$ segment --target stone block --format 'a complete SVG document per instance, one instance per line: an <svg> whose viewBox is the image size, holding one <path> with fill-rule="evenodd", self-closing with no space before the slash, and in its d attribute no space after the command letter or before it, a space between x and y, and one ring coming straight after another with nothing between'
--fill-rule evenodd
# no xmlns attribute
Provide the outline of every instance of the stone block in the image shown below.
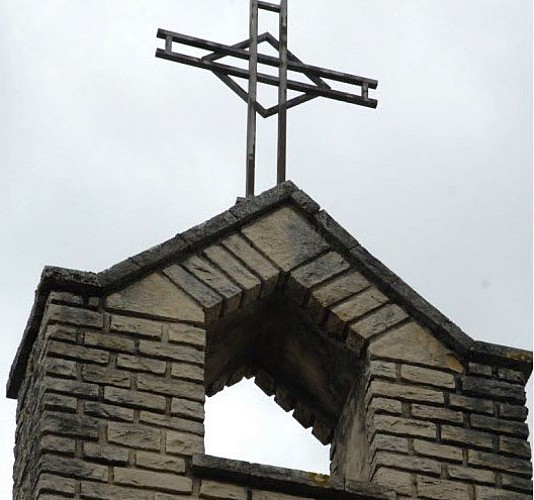
<svg viewBox="0 0 534 500"><path fill-rule="evenodd" d="M369 288L341 303L332 308L329 315L325 326L328 332L338 332L345 324L355 320L374 309L386 303L389 299L376 288Z"/></svg>
<svg viewBox="0 0 534 500"><path fill-rule="evenodd" d="M306 261L320 254L328 248L328 244L308 221L290 207L283 207L265 216L242 229L243 235L260 250L273 262L285 271L289 271Z"/></svg>
<svg viewBox="0 0 534 500"><path fill-rule="evenodd" d="M352 270L345 273L312 291L311 299L309 303L310 309L323 309L332 305L340 302L362 291L370 286L369 281L356 271Z"/></svg>
<svg viewBox="0 0 534 500"><path fill-rule="evenodd" d="M531 450L530 443L525 439L518 439L505 436L499 436L498 440L499 446L499 452L523 457L527 458L531 458Z"/></svg>
<svg viewBox="0 0 534 500"><path fill-rule="evenodd" d="M475 414L472 414L470 419L471 421L471 426L476 429L480 429L492 431L519 437L527 438L529 434L528 426L526 423L504 420L493 417Z"/></svg>
<svg viewBox="0 0 534 500"><path fill-rule="evenodd" d="M402 403L396 400L377 397L371 399L368 407L368 411L373 414L373 413L380 414L382 413L396 415L400 415L402 412Z"/></svg>
<svg viewBox="0 0 534 500"><path fill-rule="evenodd" d="M205 330L186 324L175 323L167 325L167 330L169 342L180 344L186 344L194 346L200 350L204 350L206 343L206 334Z"/></svg>
<svg viewBox="0 0 534 500"><path fill-rule="evenodd" d="M107 364L109 361L109 353L105 351L87 347L69 344L57 341L51 341L48 343L47 354L68 359L72 359L77 360L99 364Z"/></svg>
<svg viewBox="0 0 534 500"><path fill-rule="evenodd" d="M527 495L524 493L520 493L506 490L498 489L491 488L483 486L476 486L475 488L476 500L530 500L532 497L532 495Z"/></svg>
<svg viewBox="0 0 534 500"><path fill-rule="evenodd" d="M221 315L222 307L223 297L218 293L202 282L190 273L186 271L183 267L175 264L163 270L164 274L182 289L184 290L199 303L204 307L205 317L205 322L208 324L216 320Z"/></svg>
<svg viewBox="0 0 534 500"><path fill-rule="evenodd" d="M426 458L403 454L399 454L383 451L378 451L375 455L373 462L373 467L382 466L422 473L434 474L439 475L441 470L441 466L439 461Z"/></svg>
<svg viewBox="0 0 534 500"><path fill-rule="evenodd" d="M473 375L477 375L487 377L492 377L493 370L492 366L480 364L479 363L469 362L468 369L468 373Z"/></svg>
<svg viewBox="0 0 534 500"><path fill-rule="evenodd" d="M341 273L349 268L348 262L335 252L329 252L308 263L298 267L290 273L287 286L289 295L297 302L302 304L309 289L334 276Z"/></svg>
<svg viewBox="0 0 534 500"><path fill-rule="evenodd" d="M409 452L409 443L407 438L396 436L380 434L375 434L370 446L370 450L373 455L379 450L383 451L387 451L408 454Z"/></svg>
<svg viewBox="0 0 534 500"><path fill-rule="evenodd" d="M161 442L161 435L159 430L144 426L126 423L108 422L107 427L107 438L110 443L142 450L154 450L159 451Z"/></svg>
<svg viewBox="0 0 534 500"><path fill-rule="evenodd" d="M102 385L104 384L127 388L131 386L131 378L130 373L119 370L115 370L109 367L103 367L91 365L84 365L82 369L82 377L86 382L90 382Z"/></svg>
<svg viewBox="0 0 534 500"><path fill-rule="evenodd" d="M454 465L447 465L448 476L452 479L456 479L470 482L486 484L495 484L496 479L495 472L481 469L464 466Z"/></svg>
<svg viewBox="0 0 534 500"><path fill-rule="evenodd" d="M73 498L75 494L76 484L76 480L46 473L41 473L37 482L34 493L39 499L43 498L42 494L49 493L58 493L68 495L68 497Z"/></svg>
<svg viewBox="0 0 534 500"><path fill-rule="evenodd" d="M108 467L102 465L91 463L70 457L65 457L49 454L42 454L39 460L39 471L46 473L59 474L79 479L94 480L104 482L108 481Z"/></svg>
<svg viewBox="0 0 534 500"><path fill-rule="evenodd" d="M63 454L70 455L74 455L76 442L74 439L52 435L46 435L41 438L40 444L43 451L47 451L53 453Z"/></svg>
<svg viewBox="0 0 534 500"><path fill-rule="evenodd" d="M134 409L124 408L96 402L84 402L84 412L88 415L114 421L125 422L132 422L134 418Z"/></svg>
<svg viewBox="0 0 534 500"><path fill-rule="evenodd" d="M41 435L52 434L57 434L77 438L81 438L89 440L98 438L99 425L99 421L93 418L83 417L76 415L64 413L58 413L46 411L41 414L40 427Z"/></svg>
<svg viewBox="0 0 534 500"><path fill-rule="evenodd" d="M191 493L192 489L192 482L189 478L175 474L163 473L131 468L116 468L114 470L114 481L117 485L154 489L152 490L167 491L173 493Z"/></svg>
<svg viewBox="0 0 534 500"><path fill-rule="evenodd" d="M464 394L491 398L492 399L499 399L511 402L524 404L526 400L525 390L523 386L507 382L479 377L465 376L462 379L462 386Z"/></svg>
<svg viewBox="0 0 534 500"><path fill-rule="evenodd" d="M224 247L220 245L212 245L204 250L204 255L221 270L235 283L243 290L243 298L242 305L246 305L257 299L260 293L261 285L261 281L246 267L237 259Z"/></svg>
<svg viewBox="0 0 534 500"><path fill-rule="evenodd" d="M177 398L173 398L171 405L171 414L201 421L205 420L204 419L204 405L200 403L183 399Z"/></svg>
<svg viewBox="0 0 534 500"><path fill-rule="evenodd" d="M129 453L127 449L114 446L103 445L99 443L89 442L85 442L83 445L83 457L88 460L110 465L124 465L128 463Z"/></svg>
<svg viewBox="0 0 534 500"><path fill-rule="evenodd" d="M411 473L385 467L378 467L375 471L372 480L372 482L394 490L400 494L411 496L412 492L412 478Z"/></svg>
<svg viewBox="0 0 534 500"><path fill-rule="evenodd" d="M420 421L402 417L386 415L375 415L372 420L372 425L374 432L378 432L396 435L412 436L417 437L424 437L434 439L436 438L436 425L430 422Z"/></svg>
<svg viewBox="0 0 534 500"><path fill-rule="evenodd" d="M464 396L456 394L449 394L449 406L454 409L467 410L476 413L493 414L493 402L489 400Z"/></svg>
<svg viewBox="0 0 534 500"><path fill-rule="evenodd" d="M501 403L497 405L498 407L498 416L502 418L506 418L511 420L515 420L523 422L525 421L528 415L528 410L526 406L520 405L510 405L505 403Z"/></svg>
<svg viewBox="0 0 534 500"><path fill-rule="evenodd" d="M109 310L131 312L160 318L204 323L204 311L183 291L176 286L168 279L154 273L122 290L111 295L106 300L106 305Z"/></svg>
<svg viewBox="0 0 534 500"><path fill-rule="evenodd" d="M408 315L404 310L395 304L388 304L350 326L350 331L359 336L365 341L378 334L381 333L406 319Z"/></svg>
<svg viewBox="0 0 534 500"><path fill-rule="evenodd" d="M175 474L185 474L185 462L183 459L160 454L138 451L135 455L135 463L138 468L141 468L158 471L171 472Z"/></svg>
<svg viewBox="0 0 534 500"><path fill-rule="evenodd" d="M441 387L451 389L455 389L455 378L452 374L435 370L409 365L401 365L401 379L403 380L420 384L431 385L437 387Z"/></svg>
<svg viewBox="0 0 534 500"><path fill-rule="evenodd" d="M203 365L204 361L204 352L191 346L174 344L168 344L160 342L140 341L138 349L140 354L151 357L174 361L178 361L196 364Z"/></svg>
<svg viewBox="0 0 534 500"><path fill-rule="evenodd" d="M242 236L235 234L223 240L221 244L235 255L260 277L262 284L261 296L269 295L273 291L277 284L280 272L278 268L276 267L246 241Z"/></svg>
<svg viewBox="0 0 534 500"><path fill-rule="evenodd" d="M493 443L494 439L493 435L487 433L465 428L447 425L441 425L441 437L443 442L465 445L466 443L471 447L493 449Z"/></svg>
<svg viewBox="0 0 534 500"><path fill-rule="evenodd" d="M366 398L380 396L388 398L392 398L404 401L417 402L425 402L439 404L444 404L444 397L442 392L427 388L409 385L403 385L395 383L391 383L380 380L373 380L370 384L367 393Z"/></svg>
<svg viewBox="0 0 534 500"><path fill-rule="evenodd" d="M139 422L155 426L176 430L182 431L202 436L204 435L204 427L202 423L194 420L172 416L159 414L147 411L141 411L139 417Z"/></svg>
<svg viewBox="0 0 534 500"><path fill-rule="evenodd" d="M106 350L130 353L135 353L135 343L133 339L124 338L114 334L109 333L91 332L84 332L84 344L90 346L100 348Z"/></svg>
<svg viewBox="0 0 534 500"><path fill-rule="evenodd" d="M202 480L200 486L199 497L216 500L247 500L247 489L242 486L208 480Z"/></svg>
<svg viewBox="0 0 534 500"><path fill-rule="evenodd" d="M49 294L48 300L53 303L58 304L62 304L78 306L83 306L83 297L69 292L51 291Z"/></svg>
<svg viewBox="0 0 534 500"><path fill-rule="evenodd" d="M412 404L412 415L414 418L418 418L435 421L451 423L462 424L463 422L463 414L460 412L451 410L446 408L416 404Z"/></svg>
<svg viewBox="0 0 534 500"><path fill-rule="evenodd" d="M224 275L222 271L210 263L207 259L197 256L192 256L182 263L183 267L198 279L211 288L224 298L224 308L227 313L233 312L239 308L241 300L242 292L241 288L239 287Z"/></svg>
<svg viewBox="0 0 534 500"><path fill-rule="evenodd" d="M147 500L147 493L146 489L139 489L125 488L114 485L92 482L88 482L82 481L81 488L82 498L87 498L103 500Z"/></svg>
<svg viewBox="0 0 534 500"><path fill-rule="evenodd" d="M532 476L532 467L530 460L510 457L474 450L468 450L468 464L474 466L481 467L485 469L493 469L519 475L525 476L529 478Z"/></svg>
<svg viewBox="0 0 534 500"><path fill-rule="evenodd" d="M376 377L389 379L393 380L396 379L396 365L393 363L377 360L371 360L369 367L369 371L370 375L374 378Z"/></svg>
<svg viewBox="0 0 534 500"><path fill-rule="evenodd" d="M163 324L160 322L140 318L123 316L113 314L111 317L110 330L121 333L125 333L141 337L153 339L161 339Z"/></svg>
<svg viewBox="0 0 534 500"><path fill-rule="evenodd" d="M173 377L200 383L204 383L204 370L201 366L184 363L171 363L171 376Z"/></svg>
<svg viewBox="0 0 534 500"><path fill-rule="evenodd" d="M436 478L418 475L417 478L417 488L418 496L425 498L429 498L437 500L449 500L453 499L458 500L470 500L469 486L464 483L454 481L450 481Z"/></svg>
<svg viewBox="0 0 534 500"><path fill-rule="evenodd" d="M104 401L121 406L127 407L131 407L135 409L150 409L153 411L159 411L164 412L166 407L166 401L165 397L147 393L140 392L132 390L127 390L108 386L104 388Z"/></svg>
<svg viewBox="0 0 534 500"><path fill-rule="evenodd" d="M497 372L498 374L498 378L511 382L514 382L520 384L525 384L526 381L523 373L519 371L507 368L499 367Z"/></svg>
<svg viewBox="0 0 534 500"><path fill-rule="evenodd" d="M368 351L372 358L379 358L434 367L461 373L463 369L462 364L454 353L443 345L429 332L414 322L410 322L389 331L387 334L373 342L369 346Z"/></svg>
<svg viewBox="0 0 534 500"><path fill-rule="evenodd" d="M76 378L77 372L76 365L76 361L50 357L44 360L43 365L46 373L51 375L55 375L68 378Z"/></svg>
<svg viewBox="0 0 534 500"><path fill-rule="evenodd" d="M191 455L197 453L204 453L204 445L203 438L200 436L183 432L170 431L166 431L165 451L170 454L185 455Z"/></svg>
<svg viewBox="0 0 534 500"><path fill-rule="evenodd" d="M57 340L72 343L77 343L78 339L78 328L73 326L63 325L57 324L47 325L45 336L45 341L50 339Z"/></svg>
<svg viewBox="0 0 534 500"><path fill-rule="evenodd" d="M195 401L204 402L204 389L203 385L177 379L166 379L161 377L140 373L138 375L137 386L139 390L167 396L171 396L184 399L190 399Z"/></svg>
<svg viewBox="0 0 534 500"><path fill-rule="evenodd" d="M77 399L74 397L70 397L63 395L51 393L44 394L43 403L43 408L46 410L56 410L64 412L76 412L77 408Z"/></svg>
<svg viewBox="0 0 534 500"><path fill-rule="evenodd" d="M424 440L414 439L413 444L414 450L417 454L438 459L444 459L452 461L462 462L462 449L458 447L450 446Z"/></svg>
<svg viewBox="0 0 534 500"><path fill-rule="evenodd" d="M166 370L166 363L167 362L148 358L137 355L118 354L117 359L117 366L128 370L145 372L157 374L164 374Z"/></svg>
<svg viewBox="0 0 534 500"><path fill-rule="evenodd" d="M101 313L81 308L77 308L61 305L49 304L45 311L43 322L67 324L77 326L84 326L99 329L103 327L103 314Z"/></svg>
<svg viewBox="0 0 534 500"><path fill-rule="evenodd" d="M513 475L501 474L502 487L511 489L524 491L532 494L533 490L533 486L532 479L527 479L523 478Z"/></svg>

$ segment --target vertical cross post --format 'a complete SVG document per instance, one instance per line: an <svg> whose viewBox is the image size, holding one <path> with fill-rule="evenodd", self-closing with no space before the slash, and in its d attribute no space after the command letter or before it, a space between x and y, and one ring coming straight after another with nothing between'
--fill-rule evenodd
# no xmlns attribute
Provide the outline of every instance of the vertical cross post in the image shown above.
<svg viewBox="0 0 534 500"><path fill-rule="evenodd" d="M247 130L247 147L246 170L246 197L254 196L255 178L256 135L256 111L257 89L257 67L258 45L258 0L250 0L250 20L249 73L248 109Z"/></svg>
<svg viewBox="0 0 534 500"><path fill-rule="evenodd" d="M279 71L279 91L278 104L279 108L278 119L278 147L277 170L277 184L284 182L286 178L287 120L287 81L288 59L288 0L280 0L280 6L279 29L279 58L280 62Z"/></svg>

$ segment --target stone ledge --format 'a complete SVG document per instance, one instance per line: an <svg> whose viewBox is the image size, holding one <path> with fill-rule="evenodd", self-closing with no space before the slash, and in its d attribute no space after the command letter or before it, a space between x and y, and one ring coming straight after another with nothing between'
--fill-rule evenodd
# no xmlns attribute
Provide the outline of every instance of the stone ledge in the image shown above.
<svg viewBox="0 0 534 500"><path fill-rule="evenodd" d="M195 477L211 479L235 483L253 488L319 499L362 500L384 500L395 498L393 494L384 488L337 477L314 473L223 458L208 455L198 454L192 457L191 469Z"/></svg>

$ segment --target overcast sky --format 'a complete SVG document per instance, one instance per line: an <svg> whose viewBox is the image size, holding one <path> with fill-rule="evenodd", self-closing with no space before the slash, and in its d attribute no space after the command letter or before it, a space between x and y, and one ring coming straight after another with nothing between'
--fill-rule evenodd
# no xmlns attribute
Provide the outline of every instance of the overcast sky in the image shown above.
<svg viewBox="0 0 534 500"><path fill-rule="evenodd" d="M319 98L289 112L288 177L314 198L369 250L475 339L531 349L532 297L532 2L527 0L290 0L289 48L305 62L379 79L377 111ZM4 0L0 15L0 175L2 348L1 377L4 384L29 313L40 272L45 264L98 272L226 209L244 192L246 105L211 73L154 58L158 27L232 44L248 37L248 2L244 0L84 0ZM257 402L246 387L240 395L228 390L209 404L208 452L316 470L327 464L327 449L319 446L317 453L293 442L281 425L299 426L265 397ZM9 498L14 428L14 401L0 405L0 497ZM274 185L276 118L258 123L258 192ZM237 451L215 440L213 422L222 422L229 436L232 422L244 429L230 411L248 407L256 425ZM256 447L274 417L282 416L274 431L285 438L271 446L275 454L250 456L246 446ZM259 31L275 30L275 14L263 13ZM272 99L272 92L260 92L263 99ZM302 455L290 462L297 449Z"/></svg>

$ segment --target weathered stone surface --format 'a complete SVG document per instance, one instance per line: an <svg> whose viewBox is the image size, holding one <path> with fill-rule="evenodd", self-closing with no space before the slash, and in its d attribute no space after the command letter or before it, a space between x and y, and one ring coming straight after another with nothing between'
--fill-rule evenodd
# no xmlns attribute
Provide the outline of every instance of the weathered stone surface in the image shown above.
<svg viewBox="0 0 534 500"><path fill-rule="evenodd" d="M396 415L400 415L402 411L402 404L400 401L392 399L380 398L378 397L371 400L367 410L371 413L383 413Z"/></svg>
<svg viewBox="0 0 534 500"><path fill-rule="evenodd" d="M524 439L517 439L509 437L503 436L499 436L499 451L505 453L523 457L527 458L531 458L531 450L530 445L528 441Z"/></svg>
<svg viewBox="0 0 534 500"><path fill-rule="evenodd" d="M375 434L370 447L372 454L379 450L409 454L409 444L407 438L395 436L379 434Z"/></svg>
<svg viewBox="0 0 534 500"><path fill-rule="evenodd" d="M75 294L63 291L51 291L49 295L49 299L52 303L74 305L79 306L83 306L83 297Z"/></svg>
<svg viewBox="0 0 534 500"><path fill-rule="evenodd" d="M488 430L501 433L524 437L524 438L528 437L529 433L528 425L525 423L513 421L509 421L481 415L473 414L471 416L471 424L473 428Z"/></svg>
<svg viewBox="0 0 534 500"><path fill-rule="evenodd" d="M412 416L415 418L420 418L428 420L433 420L443 422L462 424L463 422L463 415L461 412L455 411L445 408L425 405L417 404L412 404Z"/></svg>
<svg viewBox="0 0 534 500"><path fill-rule="evenodd" d="M305 500L303 496L298 496L289 495L282 493L270 491L254 490L252 492L252 500Z"/></svg>
<svg viewBox="0 0 534 500"><path fill-rule="evenodd" d="M247 489L241 486L225 483L207 480L202 480L200 487L199 497L217 500L247 500Z"/></svg>
<svg viewBox="0 0 534 500"><path fill-rule="evenodd" d="M168 431L166 433L165 450L168 454L189 455L196 453L204 453L204 445L203 438L200 436L182 432Z"/></svg>
<svg viewBox="0 0 534 500"><path fill-rule="evenodd" d="M39 464L41 472L46 472L60 474L80 479L87 479L105 482L108 480L108 468L105 466L91 463L69 457L65 457L49 454L45 454L40 457Z"/></svg>
<svg viewBox="0 0 534 500"><path fill-rule="evenodd" d="M84 480L81 484L81 488L82 498L97 498L100 500L147 500L147 495L146 490L138 489L125 488L113 485L93 482L85 482Z"/></svg>
<svg viewBox="0 0 534 500"><path fill-rule="evenodd" d="M45 340L50 339L58 340L73 343L77 343L78 337L78 327L66 325L58 324L51 324L47 326L45 336Z"/></svg>
<svg viewBox="0 0 534 500"><path fill-rule="evenodd" d="M153 453L139 451L134 455L136 456L135 463L137 467L151 470L171 472L178 474L183 474L185 471L185 461L179 458Z"/></svg>
<svg viewBox="0 0 534 500"><path fill-rule="evenodd" d="M242 232L249 240L275 263L285 271L289 271L305 261L325 251L328 247L327 243L304 218L291 208L283 207L243 228Z"/></svg>
<svg viewBox="0 0 534 500"><path fill-rule="evenodd" d="M87 347L74 345L56 341L50 341L48 344L48 354L70 359L85 361L100 364L107 364L109 361L109 353L105 351Z"/></svg>
<svg viewBox="0 0 534 500"><path fill-rule="evenodd" d="M290 295L297 303L302 303L308 289L319 284L327 279L332 277L348 269L350 264L336 252L329 252L319 257L311 262L298 267L290 273L287 287Z"/></svg>
<svg viewBox="0 0 534 500"><path fill-rule="evenodd" d="M58 476L56 475L45 473L41 473L39 477L34 493L40 498L42 498L41 494L48 493L56 493L67 494L70 498L74 497L76 485L76 480Z"/></svg>
<svg viewBox="0 0 534 500"><path fill-rule="evenodd" d="M54 410L58 410L64 412L76 412L77 408L77 399L74 397L70 397L63 395L51 393L44 394L43 405L44 409Z"/></svg>
<svg viewBox="0 0 534 500"><path fill-rule="evenodd" d="M375 470L373 477L373 482L379 485L383 485L384 487L393 489L400 494L411 495L412 491L412 480L410 472L405 472L390 468L384 467L380 467Z"/></svg>
<svg viewBox="0 0 534 500"><path fill-rule="evenodd" d="M139 353L148 356L156 358L185 362L202 365L204 362L204 353L201 351L191 346L172 344L167 344L159 342L141 341L139 343Z"/></svg>
<svg viewBox="0 0 534 500"><path fill-rule="evenodd" d="M48 451L54 453L66 454L70 455L74 455L76 442L75 439L69 439L69 438L51 435L44 435L41 440L41 446L44 451Z"/></svg>
<svg viewBox="0 0 534 500"><path fill-rule="evenodd" d="M235 255L260 277L263 283L261 292L261 296L265 296L269 294L273 291L277 284L280 272L275 266L249 244L242 236L235 234L223 240L221 244L229 250Z"/></svg>
<svg viewBox="0 0 534 500"><path fill-rule="evenodd" d="M419 402L427 402L439 404L443 404L444 400L443 393L432 389L409 385L402 385L379 380L373 380L370 385L367 394L367 399L370 395L375 396L382 396L388 398L394 398L400 400Z"/></svg>
<svg viewBox="0 0 534 500"><path fill-rule="evenodd" d="M462 462L462 450L461 448L440 444L434 442L416 439L413 442L414 449L417 454L435 458L437 459L442 458L448 460Z"/></svg>
<svg viewBox="0 0 534 500"><path fill-rule="evenodd" d="M41 415L40 430L42 435L51 434L61 434L59 435L88 439L95 439L98 437L99 423L95 418L80 417L76 415L63 413L58 413L46 411Z"/></svg>
<svg viewBox="0 0 534 500"><path fill-rule="evenodd" d="M521 384L525 384L525 377L523 373L512 369L499 367L497 372L499 378L504 380Z"/></svg>
<svg viewBox="0 0 534 500"><path fill-rule="evenodd" d="M190 273L217 292L224 298L224 306L227 313L237 310L240 304L242 294L242 290L225 276L222 272L209 262L207 259L196 256L192 256L183 262L182 264Z"/></svg>
<svg viewBox="0 0 534 500"><path fill-rule="evenodd" d="M182 233L181 236L189 245L195 245L206 239L213 239L225 232L231 230L237 222L239 220L229 211L225 211L210 219Z"/></svg>
<svg viewBox="0 0 534 500"><path fill-rule="evenodd" d="M76 366L76 361L57 358L49 358L43 363L46 373L52 375L58 375L63 377L72 378L76 378L77 373Z"/></svg>
<svg viewBox="0 0 534 500"><path fill-rule="evenodd" d="M129 311L144 314L155 317L204 323L204 313L201 307L188 297L186 293L171 283L168 279L156 274L151 274L142 280L134 283L128 287L107 297L106 304L109 309L117 311Z"/></svg>
<svg viewBox="0 0 534 500"><path fill-rule="evenodd" d="M398 469L439 475L440 473L441 467L439 462L431 459L426 458L393 453L382 451L376 453L373 463L376 466L380 466L393 467Z"/></svg>
<svg viewBox="0 0 534 500"><path fill-rule="evenodd" d="M149 488L162 491L168 491L174 493L190 493L192 490L192 482L189 478L174 474L162 473L130 468L114 468L114 482L119 485L126 486Z"/></svg>
<svg viewBox="0 0 534 500"><path fill-rule="evenodd" d="M249 270L234 257L230 252L220 245L214 245L204 249L204 255L212 262L226 273L243 291L243 305L246 305L258 298L261 286L261 281Z"/></svg>
<svg viewBox="0 0 534 500"><path fill-rule="evenodd" d="M468 366L468 372L469 374L478 375L489 377L493 376L491 375L493 370L491 366L478 363L470 362Z"/></svg>
<svg viewBox="0 0 534 500"><path fill-rule="evenodd" d="M451 479L455 479L478 483L489 484L494 484L496 479L495 477L495 473L492 471L457 465L448 465L447 468L448 474Z"/></svg>
<svg viewBox="0 0 534 500"><path fill-rule="evenodd" d="M454 409L468 410L477 413L493 414L493 402L489 400L464 396L456 394L449 394L449 406Z"/></svg>
<svg viewBox="0 0 534 500"><path fill-rule="evenodd" d="M204 408L203 404L193 401L177 398L173 398L171 405L171 414L193 419L203 421L204 417Z"/></svg>
<svg viewBox="0 0 534 500"><path fill-rule="evenodd" d="M442 441L464 445L468 442L469 446L492 449L493 447L493 436L490 434L470 429L447 425L441 425L441 433Z"/></svg>
<svg viewBox="0 0 534 500"><path fill-rule="evenodd" d="M84 326L96 328L103 328L103 315L98 312L92 311L82 308L77 308L52 304L47 307L43 320L52 323L60 323L78 326Z"/></svg>
<svg viewBox="0 0 534 500"><path fill-rule="evenodd" d="M204 368L200 366L184 363L172 363L171 368L171 376L177 378L202 383L204 382Z"/></svg>
<svg viewBox="0 0 534 500"><path fill-rule="evenodd" d="M216 320L220 315L222 308L223 297L184 269L184 268L178 265L173 265L163 270L163 273L198 302L201 304L205 312L205 319L206 323L210 323Z"/></svg>
<svg viewBox="0 0 534 500"><path fill-rule="evenodd" d="M455 379L452 374L434 370L408 365L401 365L401 379L411 382L445 388L454 389L455 387Z"/></svg>
<svg viewBox="0 0 534 500"><path fill-rule="evenodd" d="M372 360L369 365L369 372L372 377L379 377L393 380L396 379L396 365L393 363L386 362L378 360Z"/></svg>
<svg viewBox="0 0 534 500"><path fill-rule="evenodd" d="M450 350L445 347L434 337L426 330L414 322L411 322L389 331L386 335L371 343L368 350L372 357L395 360L445 369L460 373L463 369L461 364L456 355Z"/></svg>
<svg viewBox="0 0 534 500"><path fill-rule="evenodd" d="M104 387L104 401L125 407L141 408L150 409L153 411L165 411L166 403L165 397L147 393L139 392L138 391L121 389L113 387Z"/></svg>
<svg viewBox="0 0 534 500"><path fill-rule="evenodd" d="M387 302L388 298L375 288L370 288L333 307L327 321L326 326L327 331L332 332L338 331L345 323L353 321L372 310Z"/></svg>
<svg viewBox="0 0 534 500"><path fill-rule="evenodd" d="M503 403L499 403L498 406L498 413L499 417L503 418L507 418L511 420L517 420L523 422L525 421L528 415L528 411L527 407L520 405L511 405Z"/></svg>
<svg viewBox="0 0 534 500"><path fill-rule="evenodd" d="M407 418L385 415L375 415L372 420L372 424L375 432L382 432L396 435L400 435L424 437L435 439L436 437L436 425L432 423L423 421L419 421Z"/></svg>
<svg viewBox="0 0 534 500"><path fill-rule="evenodd" d="M501 474L502 487L517 490L521 490L532 494L533 490L533 486L532 479L527 479L523 478L513 475Z"/></svg>
<svg viewBox="0 0 534 500"><path fill-rule="evenodd" d="M107 427L107 438L110 443L112 443L137 449L159 450L160 448L161 438L160 431L149 427L125 423L108 422Z"/></svg>
<svg viewBox="0 0 534 500"><path fill-rule="evenodd" d="M133 317L121 316L115 314L111 316L110 330L118 332L131 334L142 337L157 339L161 338L163 326L161 322Z"/></svg>
<svg viewBox="0 0 534 500"><path fill-rule="evenodd" d="M85 442L83 446L83 456L87 459L111 465L123 465L127 464L129 456L128 450L120 447L103 445L98 443Z"/></svg>
<svg viewBox="0 0 534 500"><path fill-rule="evenodd" d="M407 313L400 307L394 304L389 304L379 309L375 312L351 325L350 331L359 336L366 341L375 335L383 332L408 317Z"/></svg>
<svg viewBox="0 0 534 500"><path fill-rule="evenodd" d="M525 403L526 399L525 391L523 386L502 381L494 380L480 377L464 376L462 380L463 393L496 399L510 400L512 402Z"/></svg>
<svg viewBox="0 0 534 500"><path fill-rule="evenodd" d="M200 436L204 436L204 427L202 423L191 419L179 418L176 416L172 416L155 413L147 411L141 411L139 417L139 422L148 424L152 426L156 426L185 432L195 434Z"/></svg>
<svg viewBox="0 0 534 500"><path fill-rule="evenodd" d="M186 324L175 323L167 325L167 330L169 341L170 343L186 344L194 346L201 350L204 349L206 342L206 334L205 330Z"/></svg>
<svg viewBox="0 0 534 500"><path fill-rule="evenodd" d="M431 498L437 500L449 500L453 499L458 500L470 500L469 488L467 484L454 481L449 481L441 479L417 475L417 490L420 497L427 498Z"/></svg>
<svg viewBox="0 0 534 500"><path fill-rule="evenodd" d="M204 387L200 384L174 379L167 379L160 377L141 373L138 375L137 386L139 390L149 392L186 399L190 399L202 402L204 401Z"/></svg>
<svg viewBox="0 0 534 500"><path fill-rule="evenodd" d="M92 416L112 420L127 422L132 422L134 417L134 413L133 409L123 408L96 402L84 402L85 413Z"/></svg>
<svg viewBox="0 0 534 500"><path fill-rule="evenodd" d="M130 387L131 383L131 378L129 373L118 370L115 370L108 367L103 367L91 365L84 365L82 371L82 377L84 381L100 384L104 384L113 385L119 387Z"/></svg>
<svg viewBox="0 0 534 500"><path fill-rule="evenodd" d="M476 498L478 500L530 500L532 497L532 495L526 495L523 493L519 493L506 490L499 489L495 489L482 486L475 486Z"/></svg>
<svg viewBox="0 0 534 500"><path fill-rule="evenodd" d="M511 473L526 476L530 478L532 474L532 466L529 460L522 459L505 456L474 450L468 450L468 464L489 469L502 470Z"/></svg>
<svg viewBox="0 0 534 500"><path fill-rule="evenodd" d="M131 353L135 352L135 343L133 339L124 338L114 334L106 333L103 334L99 332L84 332L84 344L94 347L101 348L107 350Z"/></svg>
<svg viewBox="0 0 534 500"><path fill-rule="evenodd" d="M129 370L147 372L157 374L164 374L166 370L166 362L164 361L156 360L136 355L118 354L117 359L117 367Z"/></svg>

